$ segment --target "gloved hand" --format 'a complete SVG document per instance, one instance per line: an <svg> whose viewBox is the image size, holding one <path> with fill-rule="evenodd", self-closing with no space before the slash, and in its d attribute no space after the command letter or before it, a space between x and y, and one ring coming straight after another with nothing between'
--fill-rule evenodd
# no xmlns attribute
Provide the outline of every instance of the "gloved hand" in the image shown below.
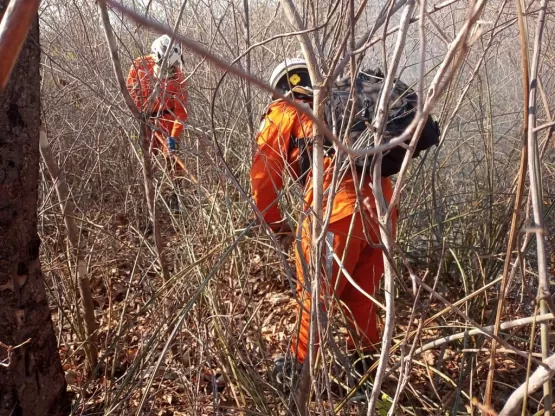
<svg viewBox="0 0 555 416"><path fill-rule="evenodd" d="M176 152L177 150L177 142L175 138L173 137L167 137L167 146L170 153Z"/></svg>

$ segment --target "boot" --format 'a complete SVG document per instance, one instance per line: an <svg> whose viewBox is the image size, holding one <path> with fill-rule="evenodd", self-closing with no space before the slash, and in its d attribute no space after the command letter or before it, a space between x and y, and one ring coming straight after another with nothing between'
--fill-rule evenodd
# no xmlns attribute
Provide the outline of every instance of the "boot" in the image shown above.
<svg viewBox="0 0 555 416"><path fill-rule="evenodd" d="M350 355L349 359L351 366L351 374L357 382L364 376L375 361L372 356L368 353L359 353L355 351L355 352Z"/></svg>
<svg viewBox="0 0 555 416"><path fill-rule="evenodd" d="M290 355L278 356L274 361L274 366L271 375L272 379L284 393L289 392L292 386L298 379L301 373L302 368L302 364L297 361L296 358Z"/></svg>
<svg viewBox="0 0 555 416"><path fill-rule="evenodd" d="M172 213L181 213L181 205L178 197L176 193L174 192L167 197L166 198L166 202L169 208Z"/></svg>
<svg viewBox="0 0 555 416"><path fill-rule="evenodd" d="M354 388L357 388L353 395L359 398L364 397L366 391L371 391L373 384L371 378L367 378L363 384L359 386L361 380L366 374L369 368L373 365L374 361L372 357L368 354L355 352L341 360L335 360L335 368L332 374L332 384L338 393L341 391L350 391Z"/></svg>

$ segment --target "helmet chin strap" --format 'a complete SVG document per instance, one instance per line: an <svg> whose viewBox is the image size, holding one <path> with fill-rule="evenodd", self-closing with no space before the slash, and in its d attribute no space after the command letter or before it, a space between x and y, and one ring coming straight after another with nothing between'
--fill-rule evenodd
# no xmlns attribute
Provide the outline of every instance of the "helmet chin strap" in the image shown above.
<svg viewBox="0 0 555 416"><path fill-rule="evenodd" d="M312 88L308 87L298 86L296 86L286 92L285 92L284 96L286 97L299 98L306 97L312 99L313 97L313 92Z"/></svg>

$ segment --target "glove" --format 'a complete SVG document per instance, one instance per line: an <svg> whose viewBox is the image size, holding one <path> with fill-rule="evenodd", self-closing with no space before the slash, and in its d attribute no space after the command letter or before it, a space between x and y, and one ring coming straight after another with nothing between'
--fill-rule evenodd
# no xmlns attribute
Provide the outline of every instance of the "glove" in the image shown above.
<svg viewBox="0 0 555 416"><path fill-rule="evenodd" d="M168 137L167 140L167 146L170 153L176 152L177 150L177 142L175 138L173 137Z"/></svg>

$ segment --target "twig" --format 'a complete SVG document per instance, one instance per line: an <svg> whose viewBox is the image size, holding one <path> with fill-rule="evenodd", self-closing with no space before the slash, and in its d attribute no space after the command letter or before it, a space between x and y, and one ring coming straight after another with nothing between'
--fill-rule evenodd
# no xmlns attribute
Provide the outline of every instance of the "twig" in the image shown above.
<svg viewBox="0 0 555 416"><path fill-rule="evenodd" d="M225 60L218 57L205 49L196 42L182 35L176 34L175 38L192 51L211 62L216 66L237 76L245 79L267 92L288 103L301 113L307 115L323 134L327 138L331 141L341 150L349 155L357 157L368 156L384 152L393 148L405 142L412 136L415 129L420 121L419 116L415 118L402 135L389 141L388 143L380 146L367 148L356 150L344 145L342 141L338 140L324 123L307 107L284 95L279 91L273 89L260 79L246 72L240 68L230 64ZM161 33L173 35L173 31L169 28L155 21L146 18L128 8L117 3L113 0L99 0L98 4L108 4L115 9L120 10L136 22L149 27ZM427 116L443 92L444 88L439 88L429 91L430 100L425 107L423 113ZM461 39L455 39L450 50L452 53L458 49ZM471 20L470 25L475 21ZM305 33L303 30L298 33ZM316 84L315 89L319 88ZM483 5L482 1L479 5ZM480 7L477 11L481 11ZM444 66L448 65L446 62Z"/></svg>
<svg viewBox="0 0 555 416"><path fill-rule="evenodd" d="M97 328L90 280L87 274L87 267L84 248L80 241L80 231L75 219L74 208L74 204L66 181L64 172L60 169L54 157L45 131L40 131L39 145L40 151L48 171L54 183L66 229L69 243L75 254L77 259L77 270L76 270L80 296L83 307L83 312L85 324L85 333L86 339L84 345L88 360L89 369L92 370L96 367L98 360L98 337L96 332Z"/></svg>
<svg viewBox="0 0 555 416"><path fill-rule="evenodd" d="M555 355L553 355L543 361L548 368L541 367L536 370L529 379L528 383L524 383L511 394L502 410L499 414L499 416L515 416L520 414L520 405L524 398L524 397L529 395L540 389L542 385L549 384L549 382L555 375ZM546 408L544 404L545 412L552 410Z"/></svg>
<svg viewBox="0 0 555 416"><path fill-rule="evenodd" d="M395 324L395 306L394 301L395 283L394 279L395 275L392 259L394 253L392 218L387 215L388 207L384 197L380 179L373 182L373 191L376 204L376 209L380 224L380 237L385 248L383 255L384 269L386 312L386 319L382 336L382 349L371 395L369 401L367 415L370 416L374 415L379 395L386 371ZM402 52L404 48L411 17L416 5L416 0L408 0L401 16L400 27L396 44L390 67L383 85L377 110L377 118L375 124L377 145L381 144L389 110L389 100L394 78L396 76ZM381 170L382 154L378 153L373 161L373 178L381 178Z"/></svg>
<svg viewBox="0 0 555 416"><path fill-rule="evenodd" d="M305 28L302 22L302 20L293 3L292 0L281 0L280 2L288 18L292 24L294 24L299 34L296 36L300 44L305 57L313 85L319 85L322 81L322 77L311 40L310 41L309 33L305 32ZM315 108L317 112L316 105Z"/></svg>
<svg viewBox="0 0 555 416"><path fill-rule="evenodd" d="M477 328L440 338L425 344L416 350L414 354L420 354L431 349L433 349L448 343L458 340L463 339L467 336L482 335L492 333L496 325L492 325L478 329ZM532 324L546 322L555 319L554 315L551 313L529 317L519 319L499 324L499 330L505 330L512 329ZM511 349L507 351L516 352Z"/></svg>
<svg viewBox="0 0 555 416"><path fill-rule="evenodd" d="M316 360L316 351L315 346L317 342L319 332L320 288L321 257L323 250L322 239L318 238L322 232L323 204L323 178L324 164L323 131L319 122L313 124L312 140L313 144L312 155L312 187L313 191L312 212L312 230L311 275L309 281L312 293L310 294L311 298L309 346L308 356L309 360L308 370L304 370L301 379L298 397L299 409L301 416L305 415L308 404L310 382L314 377L314 371ZM297 36L305 58L314 90L313 104L314 114L317 120L323 120L324 110L323 106L324 96L322 75L318 65L314 48L308 33L302 33ZM280 2L291 24L299 31L305 29L301 18L292 0L281 0Z"/></svg>
<svg viewBox="0 0 555 416"><path fill-rule="evenodd" d="M538 291L537 298L540 303L540 310L543 315L549 311L547 300L550 296L548 277L544 226L542 192L542 181L541 168L538 151L537 134L533 131L537 121L537 107L536 102L538 82L538 76L542 47L542 41L548 1L542 0L536 26L533 57L531 63L528 107L529 105L527 143L529 156L528 163L533 216L534 222L534 232L536 236L538 271ZM553 393L551 379L545 379L543 405L546 416L552 416ZM543 358L547 361L550 351L550 329L548 324L542 322L541 329L541 345Z"/></svg>
<svg viewBox="0 0 555 416"><path fill-rule="evenodd" d="M143 159L143 174L145 191L150 215L153 227L154 238L158 257L162 272L163 279L167 281L169 278L169 272L167 263L164 254L164 247L158 219L158 212L155 207L155 191L153 181L153 177L152 160L150 154L150 144L148 138L147 127L142 118L142 115L134 103L127 89L122 71L116 43L107 11L106 5L103 1L99 1L98 4L107 41L111 55L112 65L122 94L129 109L140 124L139 133L139 140L141 147Z"/></svg>
<svg viewBox="0 0 555 416"><path fill-rule="evenodd" d="M340 61L334 71L333 76L334 78L339 76L345 68L348 63L351 56L349 55L355 55L361 52L366 49L367 45L371 42L372 37L376 32L386 21L387 15L388 4L386 3L380 13L374 24L355 45L355 50L354 50ZM405 5L407 0L400 0L395 3L391 9L391 14L395 13L399 10Z"/></svg>
<svg viewBox="0 0 555 416"><path fill-rule="evenodd" d="M4 348L7 352L7 358L0 362L0 366L8 368L10 367L12 355L15 350L25 345L31 341L31 338L30 338L16 346L7 345L3 343L0 340L0 347Z"/></svg>
<svg viewBox="0 0 555 416"><path fill-rule="evenodd" d="M547 123L534 128L533 131L535 133L536 133L542 130L555 126L555 121L553 121L548 123Z"/></svg>
<svg viewBox="0 0 555 416"><path fill-rule="evenodd" d="M411 123L400 136L393 139L388 143L377 147L377 149L390 149L412 138L404 158L401 169L398 174L394 191L390 203L388 215L391 216L399 200L401 191L403 188L404 178L418 139L424 128L428 116L442 94L447 87L450 81L459 69L462 61L468 51L468 39L471 29L480 16L485 5L485 0L480 0L474 3L467 20L457 35L440 66L429 87L427 93L427 99L419 118L417 115Z"/></svg>
<svg viewBox="0 0 555 416"><path fill-rule="evenodd" d="M526 143L526 133L528 126L528 82L529 78L527 29L525 24L521 0L516 0L518 12L518 22L520 31L519 36L521 51L522 80L524 97L523 104L523 127L521 145L521 154L519 171L517 177L517 182L516 193L512 215L510 232L505 255L505 259L499 298L497 306L495 321L494 334L497 335L500 322L502 318L505 295L508 286L509 278L509 273L513 250L517 240L519 219L522 205L523 193L527 169L528 153ZM492 339L491 352L485 394L485 404L490 406L495 372L495 359L497 343Z"/></svg>
<svg viewBox="0 0 555 416"><path fill-rule="evenodd" d="M486 330L484 328L454 305L421 280L419 277L415 276L417 283L439 300L450 307L453 311L476 327L477 329L481 330L483 334L488 336L495 340L499 343L503 345L507 348L513 351L518 355L526 359L529 358L527 354L519 350L501 338ZM533 362L539 365L543 365L543 363L537 359L531 358Z"/></svg>
<svg viewBox="0 0 555 416"><path fill-rule="evenodd" d="M475 397L472 400L472 404L478 408L482 413L482 414L492 416L498 416L498 413L488 405L480 403Z"/></svg>

